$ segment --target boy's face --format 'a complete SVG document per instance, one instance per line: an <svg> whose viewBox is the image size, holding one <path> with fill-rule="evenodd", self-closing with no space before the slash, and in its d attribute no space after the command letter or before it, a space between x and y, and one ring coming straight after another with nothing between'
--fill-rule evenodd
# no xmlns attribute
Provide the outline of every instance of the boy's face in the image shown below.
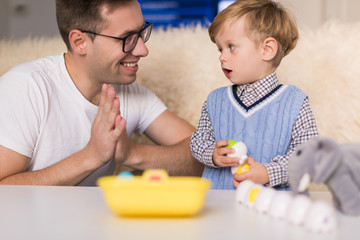
<svg viewBox="0 0 360 240"><path fill-rule="evenodd" d="M114 84L130 84L136 80L136 73L138 69L138 63L141 57L144 57L148 55L148 50L141 38L139 38L136 46L130 53L124 53L122 49L123 41L97 35L91 45L89 52L87 53L89 56L87 61L88 71L92 79L97 82L104 82ZM112 12L103 11L103 15L108 24L100 33L102 34L119 37L125 37L131 33L138 32L144 25L144 21L139 4L135 0L123 6L120 6Z"/></svg>
<svg viewBox="0 0 360 240"><path fill-rule="evenodd" d="M262 49L253 40L249 39L245 30L245 22L246 16L244 16L230 24L226 22L224 26L215 37L215 41L220 53L219 61L220 60L222 69L225 75L232 83L241 85L256 82L264 77L266 65L262 58Z"/></svg>

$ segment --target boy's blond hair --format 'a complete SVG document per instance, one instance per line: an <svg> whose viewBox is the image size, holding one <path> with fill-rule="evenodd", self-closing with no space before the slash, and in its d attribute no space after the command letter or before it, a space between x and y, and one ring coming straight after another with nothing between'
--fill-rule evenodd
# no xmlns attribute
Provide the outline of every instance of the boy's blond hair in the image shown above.
<svg viewBox="0 0 360 240"><path fill-rule="evenodd" d="M280 4L269 0L238 0L222 11L217 15L208 30L211 39L215 44L215 37L223 28L225 24L231 24L246 14L246 28L245 30L249 38L259 44L268 37L274 37L278 43L278 51L272 61L273 67L278 67L283 57L287 55L291 50L295 48L299 36L296 21L289 11Z"/></svg>

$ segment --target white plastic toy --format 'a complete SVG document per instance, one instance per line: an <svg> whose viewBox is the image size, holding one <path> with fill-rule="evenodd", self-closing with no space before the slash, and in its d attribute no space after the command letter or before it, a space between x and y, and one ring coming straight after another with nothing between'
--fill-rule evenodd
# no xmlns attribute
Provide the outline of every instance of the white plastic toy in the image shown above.
<svg viewBox="0 0 360 240"><path fill-rule="evenodd" d="M304 195L296 195L291 203L290 207L289 205L289 210L286 217L288 222L294 225L303 225L304 223L307 212L312 202L311 202L310 198Z"/></svg>
<svg viewBox="0 0 360 240"><path fill-rule="evenodd" d="M256 202L255 200L254 209L260 213L266 214L269 213L270 207L270 205L274 196L276 192L276 190L272 188L265 187L258 193L257 200Z"/></svg>
<svg viewBox="0 0 360 240"><path fill-rule="evenodd" d="M256 184L249 180L245 180L239 184L236 190L236 201L244 205L249 208L252 208L261 214L267 215L275 219L284 221L290 224L302 227L308 231L322 233L330 233L336 230L337 226L337 217L335 208L326 202L322 201L312 201L308 195L295 195L291 192L287 191L280 191L257 184Z"/></svg>
<svg viewBox="0 0 360 240"><path fill-rule="evenodd" d="M249 180L244 180L246 181L241 182L237 188L236 191L236 201L240 203L244 204L248 196L248 193L251 188L256 184Z"/></svg>
<svg viewBox="0 0 360 240"><path fill-rule="evenodd" d="M326 203L328 202L320 201L316 201L312 204L311 204L307 212L304 223L304 227L308 230L314 232L323 233L332 232L337 226L337 219L336 212L333 207Z"/></svg>
<svg viewBox="0 0 360 240"><path fill-rule="evenodd" d="M245 199L244 203L246 207L252 208L254 206L255 202L257 199L259 193L264 187L262 185L258 184L254 184L250 189L248 192L247 197Z"/></svg>
<svg viewBox="0 0 360 240"><path fill-rule="evenodd" d="M232 157L238 157L239 159L238 165L231 167L231 170L232 174L238 173L239 174L248 171L250 168L248 164L246 163L245 162L248 157L247 154L247 149L246 145L242 142L240 141L238 142L234 140L229 140L230 144L226 147L232 148L236 151L235 152L230 154L227 154L227 156Z"/></svg>
<svg viewBox="0 0 360 240"><path fill-rule="evenodd" d="M277 191L274 195L272 199L272 201L270 205L269 214L272 217L276 219L285 219L290 205L293 199L293 197L291 193L287 191Z"/></svg>

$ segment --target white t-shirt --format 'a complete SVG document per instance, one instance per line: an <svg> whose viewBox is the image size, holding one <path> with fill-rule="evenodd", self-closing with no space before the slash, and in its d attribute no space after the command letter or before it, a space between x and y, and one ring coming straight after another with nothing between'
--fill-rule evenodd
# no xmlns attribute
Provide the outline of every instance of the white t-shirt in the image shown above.
<svg viewBox="0 0 360 240"><path fill-rule="evenodd" d="M91 125L96 115L98 107L89 102L78 90L69 75L66 68L63 55L55 55L25 63L15 67L0 78L0 144L32 159L27 169L29 171L45 168L83 149L89 141L91 130ZM150 91L136 83L114 86L120 101L120 110L122 115L127 121L126 127L129 137L134 130L143 133L152 121L167 109L164 104ZM95 185L97 177L113 174L116 165L113 160L85 179L80 185Z"/></svg>

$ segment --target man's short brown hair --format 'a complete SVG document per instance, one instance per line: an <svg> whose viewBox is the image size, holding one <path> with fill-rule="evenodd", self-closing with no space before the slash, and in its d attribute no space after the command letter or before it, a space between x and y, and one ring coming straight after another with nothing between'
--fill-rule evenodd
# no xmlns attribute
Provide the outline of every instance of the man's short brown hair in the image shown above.
<svg viewBox="0 0 360 240"><path fill-rule="evenodd" d="M67 49L71 51L71 47L68 39L70 31L75 29L91 31L95 32L99 32L106 27L107 22L103 18L102 11L104 6L107 12L107 13L111 13L119 6L137 0L56 0L56 14L57 22L60 34L67 47ZM90 36L91 38L96 37L94 36Z"/></svg>

